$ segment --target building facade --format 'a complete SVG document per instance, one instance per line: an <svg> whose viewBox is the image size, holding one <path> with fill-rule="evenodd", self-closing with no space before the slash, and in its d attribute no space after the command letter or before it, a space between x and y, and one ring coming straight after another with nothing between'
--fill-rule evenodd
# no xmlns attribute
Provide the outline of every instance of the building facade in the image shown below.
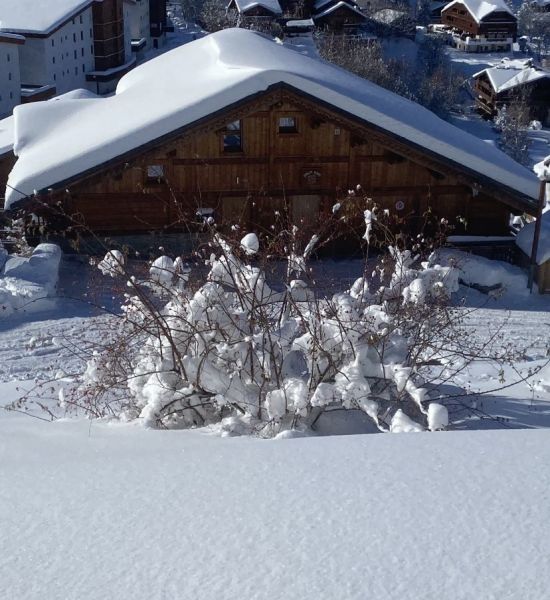
<svg viewBox="0 0 550 600"><path fill-rule="evenodd" d="M21 46L26 42L23 36L12 34L4 34L0 33L0 119L10 114L15 106L21 102L21 89L19 55Z"/></svg>
<svg viewBox="0 0 550 600"><path fill-rule="evenodd" d="M441 24L446 27L449 33L449 40L454 47L465 52L499 52L510 51L517 35L517 20L503 0L495 0L491 4L480 0L455 0L444 7L441 12Z"/></svg>

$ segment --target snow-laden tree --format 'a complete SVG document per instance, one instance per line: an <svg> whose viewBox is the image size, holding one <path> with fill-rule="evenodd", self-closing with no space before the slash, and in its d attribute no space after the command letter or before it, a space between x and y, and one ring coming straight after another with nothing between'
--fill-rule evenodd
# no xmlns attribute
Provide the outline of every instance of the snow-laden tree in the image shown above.
<svg viewBox="0 0 550 600"><path fill-rule="evenodd" d="M529 140L527 132L527 126L529 121L527 104L525 100L518 99L507 105L504 105L499 109L494 121L495 128L500 132L500 137L499 144L502 150L518 162L527 166L529 163Z"/></svg>

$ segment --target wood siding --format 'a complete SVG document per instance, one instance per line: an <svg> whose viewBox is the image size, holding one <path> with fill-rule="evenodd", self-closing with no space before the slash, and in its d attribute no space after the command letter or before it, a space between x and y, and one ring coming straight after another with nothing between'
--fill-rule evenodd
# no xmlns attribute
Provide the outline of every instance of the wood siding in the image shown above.
<svg viewBox="0 0 550 600"><path fill-rule="evenodd" d="M285 210L301 219L309 206L311 212L310 225L330 211L335 199L358 184L382 207L402 211L403 217L420 218L429 207L439 216L453 220L460 215L468 221L468 233L489 235L507 233L509 211L518 200L501 189L495 190L485 184L477 195L471 193L476 184L469 175L379 131L287 90L272 91L219 115L130 158L104 166L93 175L70 183L51 195L51 202L63 201L69 213L79 217L95 231L116 233L158 231L185 231L194 220L197 208L213 208L220 226L233 224L237 219L250 226L268 227L273 223L275 211ZM239 118L241 122L242 152L224 152L225 125ZM294 119L296 131L279 132L279 123L283 119ZM150 177L151 172L164 174L162 178Z"/></svg>
<svg viewBox="0 0 550 600"><path fill-rule="evenodd" d="M4 206L4 201L6 186L9 174L15 163L16 157L11 153L8 154L0 155L0 206Z"/></svg>

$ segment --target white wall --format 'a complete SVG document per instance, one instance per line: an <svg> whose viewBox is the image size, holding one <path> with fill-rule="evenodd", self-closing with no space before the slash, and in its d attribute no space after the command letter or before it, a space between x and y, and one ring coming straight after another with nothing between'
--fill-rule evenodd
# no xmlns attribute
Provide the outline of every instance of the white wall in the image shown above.
<svg viewBox="0 0 550 600"><path fill-rule="evenodd" d="M19 50L22 46L17 44L0 42L0 118L8 116L16 105L20 103L20 90L21 86L20 81Z"/></svg>
<svg viewBox="0 0 550 600"><path fill-rule="evenodd" d="M124 20L124 37L125 59L126 64L132 57L131 41L132 37L131 31L132 15L132 4L128 2L123 2Z"/></svg>
<svg viewBox="0 0 550 600"><path fill-rule="evenodd" d="M49 36L45 38L37 38L27 37L25 45L21 47L21 80L23 84L40 85L55 85L57 94L61 94L76 88L89 87L86 81L85 73L94 70L92 15L92 9L88 8Z"/></svg>
<svg viewBox="0 0 550 600"><path fill-rule="evenodd" d="M136 4L127 4L130 15L130 31L132 39L138 39L145 38L147 42L146 48L151 47L150 28L149 0L136 0Z"/></svg>

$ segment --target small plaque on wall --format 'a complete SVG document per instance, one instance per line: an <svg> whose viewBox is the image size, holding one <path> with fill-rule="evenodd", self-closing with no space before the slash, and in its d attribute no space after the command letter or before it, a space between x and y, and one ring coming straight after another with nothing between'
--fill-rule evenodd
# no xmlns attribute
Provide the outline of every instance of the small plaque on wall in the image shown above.
<svg viewBox="0 0 550 600"><path fill-rule="evenodd" d="M306 169L303 173L303 177L305 181L308 185L316 185L320 183L321 177L321 172L315 169Z"/></svg>

